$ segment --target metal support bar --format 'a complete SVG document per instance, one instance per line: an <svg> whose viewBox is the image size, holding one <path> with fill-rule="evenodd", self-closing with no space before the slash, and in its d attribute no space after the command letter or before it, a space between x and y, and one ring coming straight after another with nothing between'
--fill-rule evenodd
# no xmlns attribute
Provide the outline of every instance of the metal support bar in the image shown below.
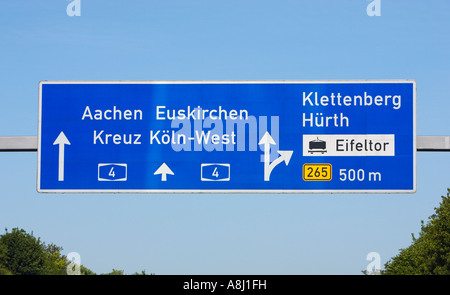
<svg viewBox="0 0 450 295"><path fill-rule="evenodd" d="M11 151L16 152L29 151L36 152L38 148L37 136L5 136L0 138L0 152L4 152ZM417 151L439 151L450 152L450 136L417 136Z"/></svg>
<svg viewBox="0 0 450 295"><path fill-rule="evenodd" d="M450 151L450 136L417 136L417 151Z"/></svg>
<svg viewBox="0 0 450 295"><path fill-rule="evenodd" d="M38 147L37 136L2 136L4 137L0 137L0 152L6 152L10 151L15 152L30 151L34 152L37 151Z"/></svg>

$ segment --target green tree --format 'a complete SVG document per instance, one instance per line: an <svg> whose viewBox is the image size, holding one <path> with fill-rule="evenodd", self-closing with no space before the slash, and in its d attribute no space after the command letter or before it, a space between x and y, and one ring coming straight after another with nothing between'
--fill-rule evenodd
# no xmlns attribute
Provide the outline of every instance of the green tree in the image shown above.
<svg viewBox="0 0 450 295"><path fill-rule="evenodd" d="M427 223L421 222L421 228L418 239L412 233L412 243L407 249L400 249L400 253L385 264L385 269L381 274L390 275L450 275L450 189L447 189L447 196L442 196L442 200L439 207L435 208L435 213L429 217Z"/></svg>
<svg viewBox="0 0 450 295"><path fill-rule="evenodd" d="M89 269L82 265L80 265L80 274L83 275L96 275L93 271Z"/></svg>
<svg viewBox="0 0 450 295"><path fill-rule="evenodd" d="M41 242L39 238L34 237L33 233L29 234L23 229L14 228L10 233L6 230L4 235L0 236L0 268L5 274L24 275L51 275L64 274L67 262L64 256L60 254L61 248L53 244L47 245Z"/></svg>
<svg viewBox="0 0 450 295"><path fill-rule="evenodd" d="M60 275L66 275L66 267L68 263L66 256L62 255L61 252L64 249L52 243L47 246L44 242L42 245L44 252L45 257L44 262L44 270L45 274Z"/></svg>
<svg viewBox="0 0 450 295"><path fill-rule="evenodd" d="M153 273L147 274L145 270L142 270L141 273L136 272L132 275L155 275L155 273Z"/></svg>
<svg viewBox="0 0 450 295"><path fill-rule="evenodd" d="M13 228L11 232L5 229L5 234L0 236L0 275L67 275L67 268L70 264L66 256L61 254L62 248L52 243L46 244L38 238L22 229L17 228ZM96 275L94 272L80 264L80 275ZM124 275L124 271L113 269L111 272L104 275ZM135 275L147 275L144 270L140 274L135 272Z"/></svg>
<svg viewBox="0 0 450 295"><path fill-rule="evenodd" d="M104 274L105 275L124 275L124 271L123 270L119 270L113 269L112 272Z"/></svg>
<svg viewBox="0 0 450 295"><path fill-rule="evenodd" d="M12 274L8 269L5 263L6 261L7 250L6 246L2 243L0 241L0 275L8 275Z"/></svg>

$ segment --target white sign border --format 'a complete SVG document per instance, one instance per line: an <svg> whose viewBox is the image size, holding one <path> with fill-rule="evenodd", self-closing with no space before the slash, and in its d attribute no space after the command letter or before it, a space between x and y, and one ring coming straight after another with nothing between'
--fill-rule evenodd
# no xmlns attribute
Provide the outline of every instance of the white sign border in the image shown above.
<svg viewBox="0 0 450 295"><path fill-rule="evenodd" d="M415 193L417 190L417 137L416 104L417 85L415 80L411 79L391 79L389 80L43 80L39 82L38 123L37 189L37 193L110 193L115 194L119 193L138 194L152 193L153 194L394 194L402 194ZM42 111L42 85L47 84L380 84L378 83L407 84L413 84L413 189L409 190L379 190L375 189L369 190L306 190L251 189L239 190L241 189L219 189L215 190L209 189L204 190L200 189L166 189L138 189L134 190L108 189L40 189L41 169L41 133Z"/></svg>

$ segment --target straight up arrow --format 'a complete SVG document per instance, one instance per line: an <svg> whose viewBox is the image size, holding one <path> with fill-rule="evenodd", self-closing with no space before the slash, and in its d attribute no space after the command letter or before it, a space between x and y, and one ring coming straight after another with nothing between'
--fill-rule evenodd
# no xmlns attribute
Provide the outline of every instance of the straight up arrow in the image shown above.
<svg viewBox="0 0 450 295"><path fill-rule="evenodd" d="M266 131L266 132L261 139L259 143L259 145L263 144L264 146L264 177L265 181L268 181L270 177L271 170L270 165L270 145L276 145L275 141L273 139L270 134Z"/></svg>
<svg viewBox="0 0 450 295"><path fill-rule="evenodd" d="M53 145L59 145L59 162L58 177L58 181L64 181L64 146L67 145L65 144L70 145L70 143L67 138L63 132L62 131L54 142Z"/></svg>
<svg viewBox="0 0 450 295"><path fill-rule="evenodd" d="M154 172L154 176L155 175L161 174L161 181L167 181L167 174L174 175L174 174L170 168L164 163Z"/></svg>

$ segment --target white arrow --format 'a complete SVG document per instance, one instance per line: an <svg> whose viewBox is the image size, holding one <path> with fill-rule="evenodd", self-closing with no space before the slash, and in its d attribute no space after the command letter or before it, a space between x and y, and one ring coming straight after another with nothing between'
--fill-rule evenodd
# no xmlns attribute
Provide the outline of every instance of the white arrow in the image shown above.
<svg viewBox="0 0 450 295"><path fill-rule="evenodd" d="M259 144L264 144L264 178L265 182L270 180L270 175L273 169L279 164L284 161L285 162L287 166L288 165L293 153L293 151L279 151L277 152L281 155L277 159L270 163L270 144L275 145L276 143L275 142L268 132L266 132L260 141Z"/></svg>
<svg viewBox="0 0 450 295"><path fill-rule="evenodd" d="M270 145L276 145L275 141L273 139L270 134L266 131L266 132L261 139L259 143L259 145L264 144L264 177L265 181L269 181L271 170L274 168L270 169Z"/></svg>
<svg viewBox="0 0 450 295"><path fill-rule="evenodd" d="M167 174L174 175L174 174L170 168L164 163L154 172L154 176L155 175L161 174L161 181L167 181Z"/></svg>
<svg viewBox="0 0 450 295"><path fill-rule="evenodd" d="M54 141L53 145L59 145L59 162L58 177L58 181L64 181L64 146L67 145L65 144L70 145L70 143L67 138L63 132L61 132L58 136L56 140Z"/></svg>

